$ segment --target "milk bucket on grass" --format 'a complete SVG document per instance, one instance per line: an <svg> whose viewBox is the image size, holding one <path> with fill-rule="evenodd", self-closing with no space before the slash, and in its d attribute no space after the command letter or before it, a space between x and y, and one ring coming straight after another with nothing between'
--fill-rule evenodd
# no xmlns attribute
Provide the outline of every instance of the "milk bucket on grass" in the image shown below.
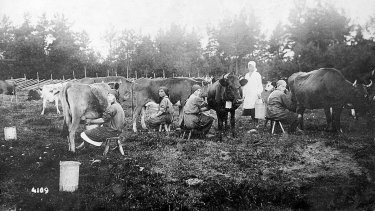
<svg viewBox="0 0 375 211"><path fill-rule="evenodd" d="M5 140L15 140L17 139L16 128L17 127L6 127L5 126L4 131Z"/></svg>
<svg viewBox="0 0 375 211"><path fill-rule="evenodd" d="M60 161L60 170L59 189L61 191L73 192L78 189L79 177L79 168L80 162L72 161Z"/></svg>
<svg viewBox="0 0 375 211"><path fill-rule="evenodd" d="M99 127L99 125L97 124L92 124L88 125L85 125L85 129L88 130L89 130Z"/></svg>
<svg viewBox="0 0 375 211"><path fill-rule="evenodd" d="M265 119L266 113L266 106L262 99L258 99L255 104L255 118L260 119Z"/></svg>

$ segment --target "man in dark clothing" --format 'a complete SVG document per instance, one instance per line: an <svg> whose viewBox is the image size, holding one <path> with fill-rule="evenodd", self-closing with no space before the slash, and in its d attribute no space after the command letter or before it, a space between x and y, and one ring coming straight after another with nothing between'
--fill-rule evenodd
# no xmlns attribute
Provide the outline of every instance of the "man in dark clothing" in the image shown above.
<svg viewBox="0 0 375 211"><path fill-rule="evenodd" d="M297 130L299 132L303 131L298 128L297 129L298 123L298 115L295 113L288 110L292 107L292 103L289 97L285 94L286 88L287 83L283 80L279 80L277 83L277 87L275 91L272 92L268 98L267 113L267 117L277 120L279 120L283 123L285 123L290 124L289 131L287 132L291 133L296 131Z"/></svg>
<svg viewBox="0 0 375 211"><path fill-rule="evenodd" d="M201 112L205 111L210 110L205 106L203 98L201 96L201 87L198 85L193 85L192 88L192 93L190 97L188 99L184 107L183 122L184 120L183 126L184 128L191 129L195 129L199 131L204 135L206 135L209 131L212 125L213 121L213 117L205 115Z"/></svg>

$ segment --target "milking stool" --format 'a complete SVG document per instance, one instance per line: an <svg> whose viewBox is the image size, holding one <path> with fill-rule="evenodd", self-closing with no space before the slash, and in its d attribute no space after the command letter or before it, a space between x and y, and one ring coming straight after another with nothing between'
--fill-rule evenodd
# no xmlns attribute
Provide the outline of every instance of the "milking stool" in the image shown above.
<svg viewBox="0 0 375 211"><path fill-rule="evenodd" d="M162 123L161 123L159 127L159 132L162 132L163 127L166 132L167 134L167 136L169 136L171 125L172 124Z"/></svg>
<svg viewBox="0 0 375 211"><path fill-rule="evenodd" d="M271 120L271 134L274 134L274 132L276 124L279 125L283 133L286 133L284 129L280 120L273 118L266 117L266 119L264 127L266 127L269 120L270 122Z"/></svg>
<svg viewBox="0 0 375 211"><path fill-rule="evenodd" d="M120 153L124 156L124 152L121 141L123 137L119 136L117 137L115 137L107 138L105 142L105 149L103 153L103 156L106 156L109 150L111 140L112 141L117 141L117 144L119 148Z"/></svg>
<svg viewBox="0 0 375 211"><path fill-rule="evenodd" d="M196 130L193 129L181 129L182 134L180 138L184 139L185 137L186 132L188 135L188 139L187 140L189 141L193 132Z"/></svg>

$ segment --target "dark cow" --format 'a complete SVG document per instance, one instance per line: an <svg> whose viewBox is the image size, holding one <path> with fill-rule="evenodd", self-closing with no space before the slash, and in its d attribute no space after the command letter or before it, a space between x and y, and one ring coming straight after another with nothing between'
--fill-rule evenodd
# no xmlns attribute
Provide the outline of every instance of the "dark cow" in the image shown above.
<svg viewBox="0 0 375 211"><path fill-rule="evenodd" d="M181 77L176 78L154 78L156 79L143 78L137 79L134 83L134 96L136 100L135 105L135 111L133 117L133 131L137 132L136 120L142 111L141 122L142 128L146 129L147 127L145 123L144 116L146 107L144 106L150 102L160 103L160 98L158 92L159 87L164 86L168 88L169 90L170 99L173 104L180 102L180 120L182 113L182 109L186 101L189 97L191 93L191 87L195 84L201 85L201 83L195 80L189 78Z"/></svg>
<svg viewBox="0 0 375 211"><path fill-rule="evenodd" d="M292 101L296 103L296 111L297 111L301 127L303 129L303 114L305 109L324 109L327 120L327 130L341 131L340 122L340 116L344 105L351 103L360 113L369 109L369 104L368 104L366 87L361 84L353 84L344 78L341 72L333 68L322 68L309 72L300 72L292 74L288 79L288 83L291 89L292 95Z"/></svg>
<svg viewBox="0 0 375 211"><path fill-rule="evenodd" d="M368 97L372 105L370 111L366 114L367 122L367 127L370 129L374 129L375 121L375 70L372 70L372 71L365 74L364 74L358 78L358 82L368 84L367 86L366 84L368 95L370 97Z"/></svg>
<svg viewBox="0 0 375 211"><path fill-rule="evenodd" d="M107 100L107 95L110 91L109 85L105 83L89 84L72 83L68 83L63 89L61 93L61 100L63 109L64 119L63 134L69 133L68 139L69 143L69 150L75 153L75 132L77 131L79 124L81 120L90 119L100 118L108 105ZM125 100L130 97L131 90L132 84L128 81L124 81L120 84L119 91L120 98Z"/></svg>
<svg viewBox="0 0 375 211"><path fill-rule="evenodd" d="M228 113L229 111L231 115L231 121L230 119L232 134L234 136L236 136L235 131L235 110L241 105L242 101L242 96L241 87L247 84L247 79L241 79L240 81L237 76L229 74L224 75L221 79L215 82L210 86L208 88L208 95L207 100L209 108L215 110L217 114L219 135L219 139L221 139L223 128L223 122L227 123Z"/></svg>

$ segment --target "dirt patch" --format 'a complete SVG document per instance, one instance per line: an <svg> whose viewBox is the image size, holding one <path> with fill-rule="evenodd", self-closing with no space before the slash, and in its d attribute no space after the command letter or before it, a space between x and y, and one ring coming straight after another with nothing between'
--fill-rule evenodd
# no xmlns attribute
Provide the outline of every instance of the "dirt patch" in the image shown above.
<svg viewBox="0 0 375 211"><path fill-rule="evenodd" d="M352 174L356 175L360 175L363 173L361 168L358 164L349 154L345 153L326 145L323 141L317 141L317 142L303 147L299 145L294 148L296 148L296 152L300 154L300 158L298 162L287 164L289 165L279 168L286 173L293 174L304 177L310 178L326 176L333 176L338 175L347 177Z"/></svg>

